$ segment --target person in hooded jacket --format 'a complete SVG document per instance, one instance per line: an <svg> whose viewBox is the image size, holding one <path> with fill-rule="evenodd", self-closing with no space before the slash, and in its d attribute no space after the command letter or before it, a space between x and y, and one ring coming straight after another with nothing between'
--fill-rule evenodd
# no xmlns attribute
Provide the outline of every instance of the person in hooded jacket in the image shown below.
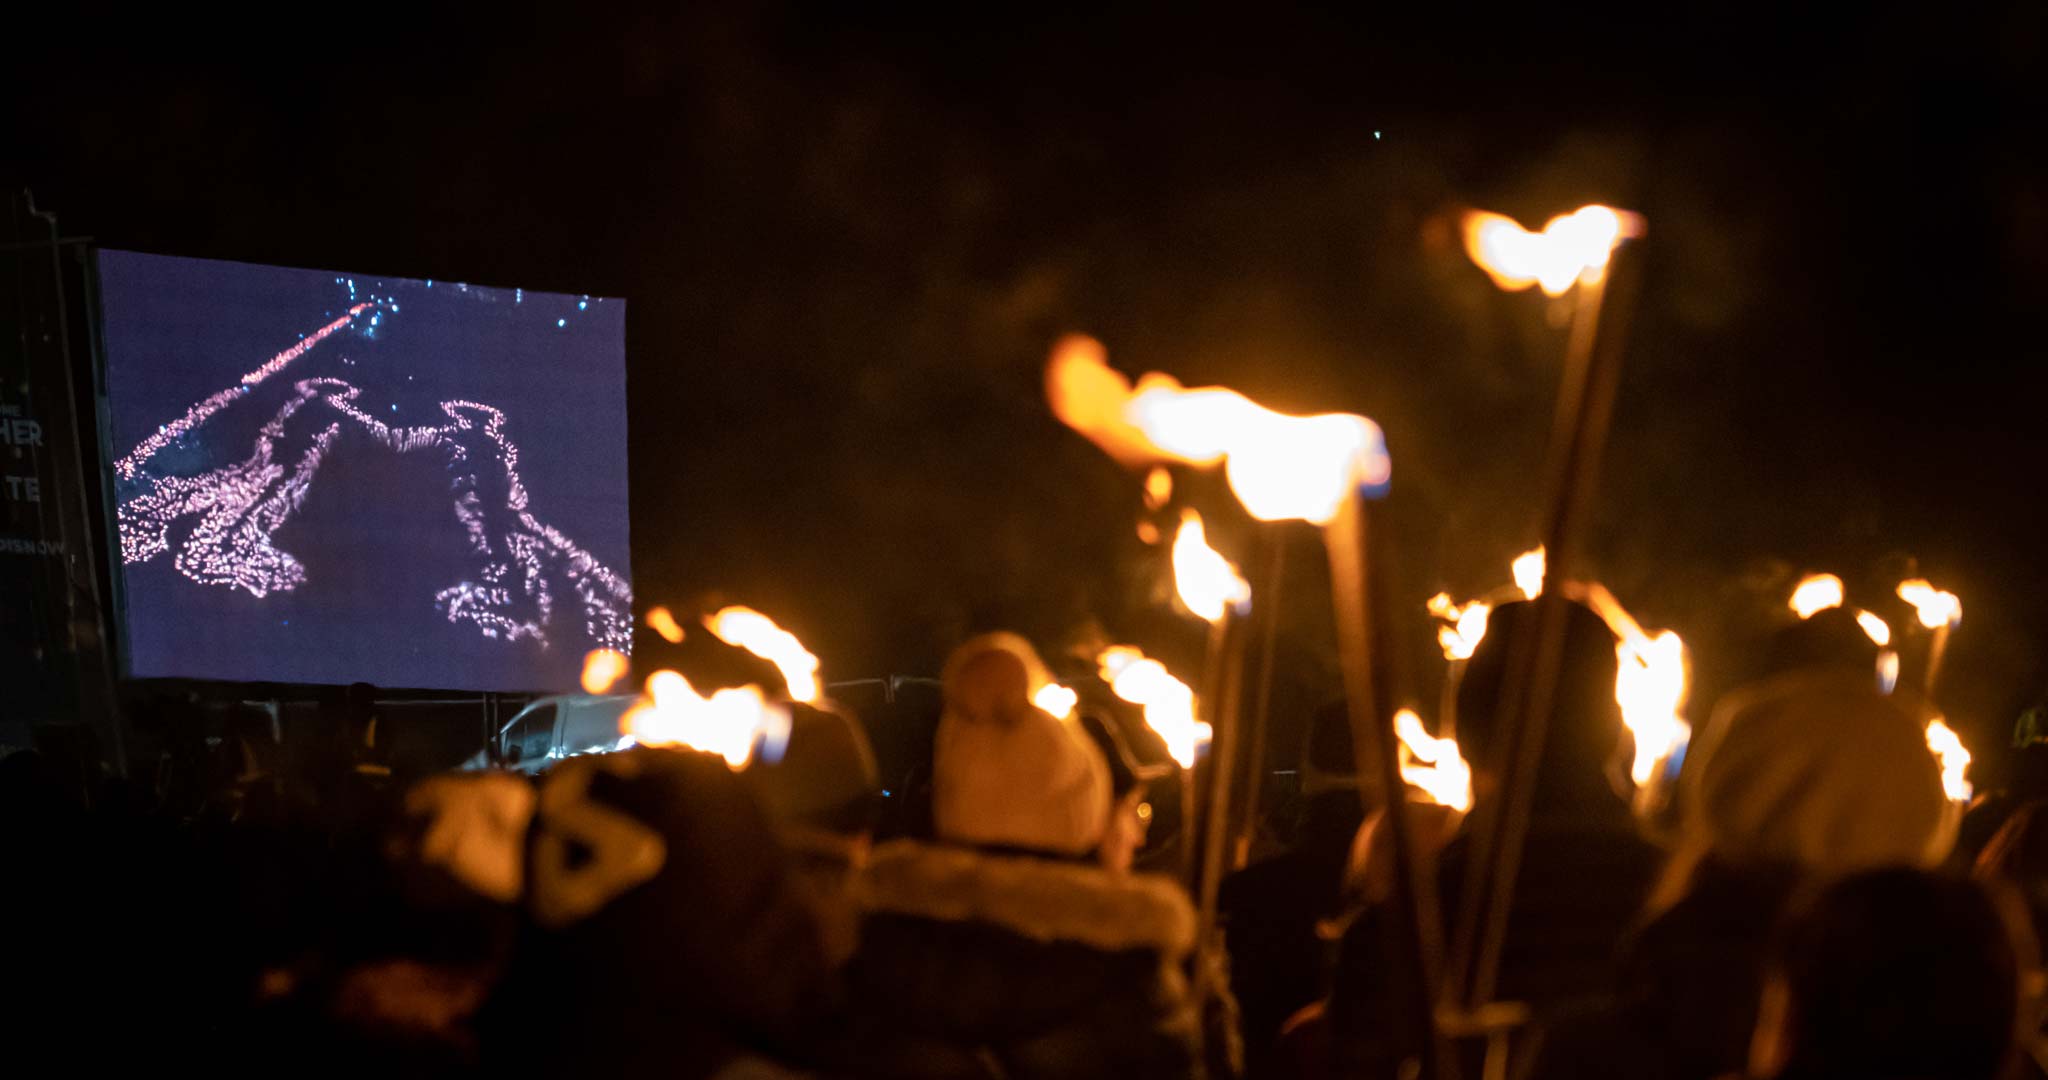
<svg viewBox="0 0 2048 1080"><path fill-rule="evenodd" d="M1625 950L1614 1002L1551 1028L1531 1074L1540 1080L1627 1077L1633 1080L1705 1080L1742 1070L1749 1055L1770 935L1789 899L1801 889L1854 871L1891 866L1934 867L1948 855L1957 814L1943 791L1938 766L1925 744L1924 724L1907 702L1881 692L1867 672L1827 668L1788 672L1725 697L1695 742L1680 794L1685 806L1681 834L1640 927Z"/></svg>
<svg viewBox="0 0 2048 1080"><path fill-rule="evenodd" d="M1568 604L1563 654L1499 965L1494 999L1524 1005L1538 1024L1596 998L1610 985L1615 955L1649 892L1662 854L1639 832L1622 789L1631 748L1613 693L1617 662L1613 633L1587 606ZM1344 930L1330 996L1320 1020L1312 1012L1289 1024L1286 1055L1296 1075L1397 1076L1423 1053L1412 1001L1413 968L1392 959L1391 854L1374 813L1362 830L1347 877L1368 899L1361 914ZM1496 800L1506 767L1507 675L1511 653L1536 633L1538 603L1516 602L1497 609L1459 687L1457 736L1471 765L1474 805ZM1453 810L1419 803L1411 795L1409 813L1426 862L1432 863L1442 927L1447 935L1456 932L1475 846Z"/></svg>
<svg viewBox="0 0 2048 1080"><path fill-rule="evenodd" d="M837 1003L829 935L818 907L753 787L720 756L687 749L643 746L617 753L571 757L539 779L523 847L511 859L475 860L489 872L470 874L518 898L523 916L517 946L477 1019L485 1071L551 1075L711 1077L745 1062L806 1062L817 1058Z"/></svg>
<svg viewBox="0 0 2048 1080"><path fill-rule="evenodd" d="M1794 909L1775 938L1750 1060L1750 1076L1760 1080L1994 1080L2013 1075L2024 977L2033 966L2032 936L2010 895L1965 879L1893 866L1843 877Z"/></svg>
<svg viewBox="0 0 2048 1080"><path fill-rule="evenodd" d="M1049 680L1033 647L1012 634L976 638L957 649L944 671L945 711L937 730L933 778L934 842L899 840L875 848L860 886L866 911L860 947L846 973L861 1075L893 1077L1182 1077L1202 1075L1198 1011L1182 969L1196 937L1195 913L1182 890L1168 879L1113 870L1129 860L1130 833L1112 829L1112 790L1105 755L1071 718L1054 717L1032 705L1032 694Z"/></svg>

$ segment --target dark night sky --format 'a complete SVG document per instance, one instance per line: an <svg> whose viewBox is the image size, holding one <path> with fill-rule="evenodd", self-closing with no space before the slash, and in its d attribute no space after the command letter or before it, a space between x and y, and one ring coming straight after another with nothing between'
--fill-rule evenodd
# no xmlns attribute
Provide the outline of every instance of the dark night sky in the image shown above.
<svg viewBox="0 0 2048 1080"><path fill-rule="evenodd" d="M35 17L11 45L0 178L27 182L68 227L116 247L628 296L636 583L644 602L716 589L782 617L841 675L930 671L960 633L1002 622L1050 639L1087 613L1160 652L1189 648L1193 629L1147 610L1146 551L1133 537L1134 482L1048 416L1036 382L1047 344L1068 329L1096 333L1122 368L1232 384L1282 409L1355 409L1381 421L1395 454L1394 529L1416 681L1434 672L1418 602L1441 585L1465 595L1504 581L1506 559L1534 541L1535 482L1562 341L1534 296L1500 294L1457 252L1448 223L1469 204L1530 222L1595 199L1640 209L1652 225L1593 552L1603 576L1649 625L1676 627L1698 647L1703 684L1726 681L1800 567L1841 572L1855 601L1906 622L1890 592L1907 558L1965 599L1947 697L1963 731L1988 745L2021 702L2048 688L2040 407L2048 246L2044 8L2027 0L1790 17L1767 5L1514 7L1497 17L1427 5L1326 16L1261 7L1199 17L1166 5L1105 16L947 16L759 3L740 13L615 16L513 4L445 14L339 6L227 27L180 9ZM1321 645L1304 585L1292 646L1312 687Z"/></svg>

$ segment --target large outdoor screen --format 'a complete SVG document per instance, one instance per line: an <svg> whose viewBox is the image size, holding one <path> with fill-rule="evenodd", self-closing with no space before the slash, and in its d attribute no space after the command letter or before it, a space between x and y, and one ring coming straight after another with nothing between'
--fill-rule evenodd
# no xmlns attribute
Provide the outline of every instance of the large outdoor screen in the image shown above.
<svg viewBox="0 0 2048 1080"><path fill-rule="evenodd" d="M628 650L630 626L623 300L102 250L99 265L128 673L137 676L484 690L533 690L572 687L584 653L596 646Z"/></svg>

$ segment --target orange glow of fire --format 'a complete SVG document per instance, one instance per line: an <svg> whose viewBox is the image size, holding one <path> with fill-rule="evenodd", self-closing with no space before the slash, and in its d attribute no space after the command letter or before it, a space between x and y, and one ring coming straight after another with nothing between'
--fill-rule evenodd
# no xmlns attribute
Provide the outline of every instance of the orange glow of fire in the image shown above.
<svg viewBox="0 0 2048 1080"><path fill-rule="evenodd" d="M1107 364L1106 351L1100 342L1083 335L1069 335L1055 344L1045 370L1045 392L1056 418L1091 440L1123 465L1134 467L1157 463L1166 455L1125 418L1125 408L1133 392L1130 380Z"/></svg>
<svg viewBox="0 0 2048 1080"><path fill-rule="evenodd" d="M1949 798L1957 802L1967 803L1973 795L1973 787L1965 775L1972 758L1956 733L1947 725L1942 717L1937 716L1928 723L1926 730L1927 745L1940 763L1943 787Z"/></svg>
<svg viewBox="0 0 2048 1080"><path fill-rule="evenodd" d="M1333 519L1346 497L1357 487L1385 485L1392 471L1381 430L1372 421L1354 414L1287 415L1265 408L1233 390L1217 387L1190 389L1164 374L1147 374L1135 385L1108 365L1102 345L1086 337L1068 337L1055 346L1046 371L1046 394L1056 416L1121 462L1133 466L1172 461L1205 468L1222 465L1233 492L1251 515L1262 521L1301 520L1323 525Z"/></svg>
<svg viewBox="0 0 2048 1080"><path fill-rule="evenodd" d="M1404 781L1425 793L1432 802L1462 811L1470 810L1472 802L1470 766L1462 759L1455 739L1431 737L1414 710L1403 708L1396 713L1394 719L1395 730L1401 744L1402 756L1400 772Z"/></svg>
<svg viewBox="0 0 2048 1080"><path fill-rule="evenodd" d="M585 693L594 695L605 694L622 678L629 672L630 660L622 653L609 649L596 649L587 653L581 679L581 685Z"/></svg>
<svg viewBox="0 0 2048 1080"><path fill-rule="evenodd" d="M1691 727L1679 716L1687 693L1687 662L1684 644L1677 633L1666 630L1650 636L1639 634L1617 640L1616 650L1618 662L1615 695L1636 746L1630 775L1638 786L1648 785L1660 765L1689 741Z"/></svg>
<svg viewBox="0 0 2048 1080"><path fill-rule="evenodd" d="M1148 509L1156 510L1164 506L1172 496L1173 484L1171 473L1163 467L1155 467L1147 473L1144 490L1144 501Z"/></svg>
<svg viewBox="0 0 2048 1080"><path fill-rule="evenodd" d="M1873 643L1882 648L1889 646L1891 639L1891 632L1888 624L1879 616L1869 611L1859 610L1856 615L1856 621Z"/></svg>
<svg viewBox="0 0 2048 1080"><path fill-rule="evenodd" d="M1962 610L1959 598L1951 593L1937 589L1925 579L1913 579L1901 583L1897 590L1898 596L1913 606L1923 627L1933 629L1946 625L1952 627L1960 623Z"/></svg>
<svg viewBox="0 0 2048 1080"><path fill-rule="evenodd" d="M745 606L727 606L705 620L706 628L726 643L746 650L774 664L782 675L792 700L815 704L821 694L817 676L820 665L818 658L807 650L793 634L781 628L768 616Z"/></svg>
<svg viewBox="0 0 2048 1080"><path fill-rule="evenodd" d="M1523 593L1525 598L1532 600L1542 592L1547 572L1547 560L1545 547L1539 546L1516 557L1511 564L1511 571L1517 587Z"/></svg>
<svg viewBox="0 0 2048 1080"><path fill-rule="evenodd" d="M786 708L767 701L758 686L721 689L704 698L679 672L663 669L647 678L645 695L621 716L621 734L643 746L684 746L721 756L735 771L746 766L758 741L786 741L792 720Z"/></svg>
<svg viewBox="0 0 2048 1080"><path fill-rule="evenodd" d="M656 606L648 611L646 618L647 625L654 630L664 639L672 644L681 643L685 637L685 631L666 606Z"/></svg>
<svg viewBox="0 0 2048 1080"><path fill-rule="evenodd" d="M1642 222L1639 216L1600 205L1590 205L1550 220L1540 232L1532 232L1502 214L1480 211L1465 214L1462 225L1467 254L1503 289L1515 292L1538 284L1549 297L1561 296L1576 283L1593 284L1603 277L1613 252L1623 239L1642 234Z"/></svg>
<svg viewBox="0 0 2048 1080"><path fill-rule="evenodd" d="M1470 659L1485 636L1492 606L1482 600L1472 600L1461 606L1452 601L1448 593L1439 593L1427 602L1427 610L1442 623L1437 629L1439 643L1447 660L1456 661Z"/></svg>
<svg viewBox="0 0 2048 1080"><path fill-rule="evenodd" d="M1220 621L1230 609L1242 615L1252 599L1250 587L1231 562L1207 544L1205 529L1200 515L1192 509L1185 509L1172 549L1172 561L1177 591L1183 603L1200 618L1212 623Z"/></svg>
<svg viewBox="0 0 2048 1080"><path fill-rule="evenodd" d="M1078 703L1078 693L1062 684L1048 683L1037 690L1032 696L1033 705L1055 718L1064 719L1070 715Z"/></svg>
<svg viewBox="0 0 2048 1080"><path fill-rule="evenodd" d="M1165 742L1171 756L1184 770L1194 766L1199 748L1211 739L1212 726L1196 718L1195 696L1189 686L1174 676L1158 661L1145 657L1141 650L1129 646L1111 646L1098 656L1101 675L1120 699L1142 706L1146 723Z"/></svg>
<svg viewBox="0 0 2048 1080"><path fill-rule="evenodd" d="M1820 611L1838 607L1844 602L1844 587L1840 578L1832 573L1808 574L1799 582L1788 601L1788 605L1802 620L1810 618Z"/></svg>

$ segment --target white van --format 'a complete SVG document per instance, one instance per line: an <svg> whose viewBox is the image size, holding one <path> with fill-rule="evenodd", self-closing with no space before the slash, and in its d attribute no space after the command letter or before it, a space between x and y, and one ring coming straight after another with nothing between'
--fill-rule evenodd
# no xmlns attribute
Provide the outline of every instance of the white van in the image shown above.
<svg viewBox="0 0 2048 1080"><path fill-rule="evenodd" d="M568 694L539 698L513 717L493 736L486 748L464 765L468 769L502 768L529 774L540 772L562 758L589 753L609 752L624 746L619 718L637 699L637 695L604 695Z"/></svg>

